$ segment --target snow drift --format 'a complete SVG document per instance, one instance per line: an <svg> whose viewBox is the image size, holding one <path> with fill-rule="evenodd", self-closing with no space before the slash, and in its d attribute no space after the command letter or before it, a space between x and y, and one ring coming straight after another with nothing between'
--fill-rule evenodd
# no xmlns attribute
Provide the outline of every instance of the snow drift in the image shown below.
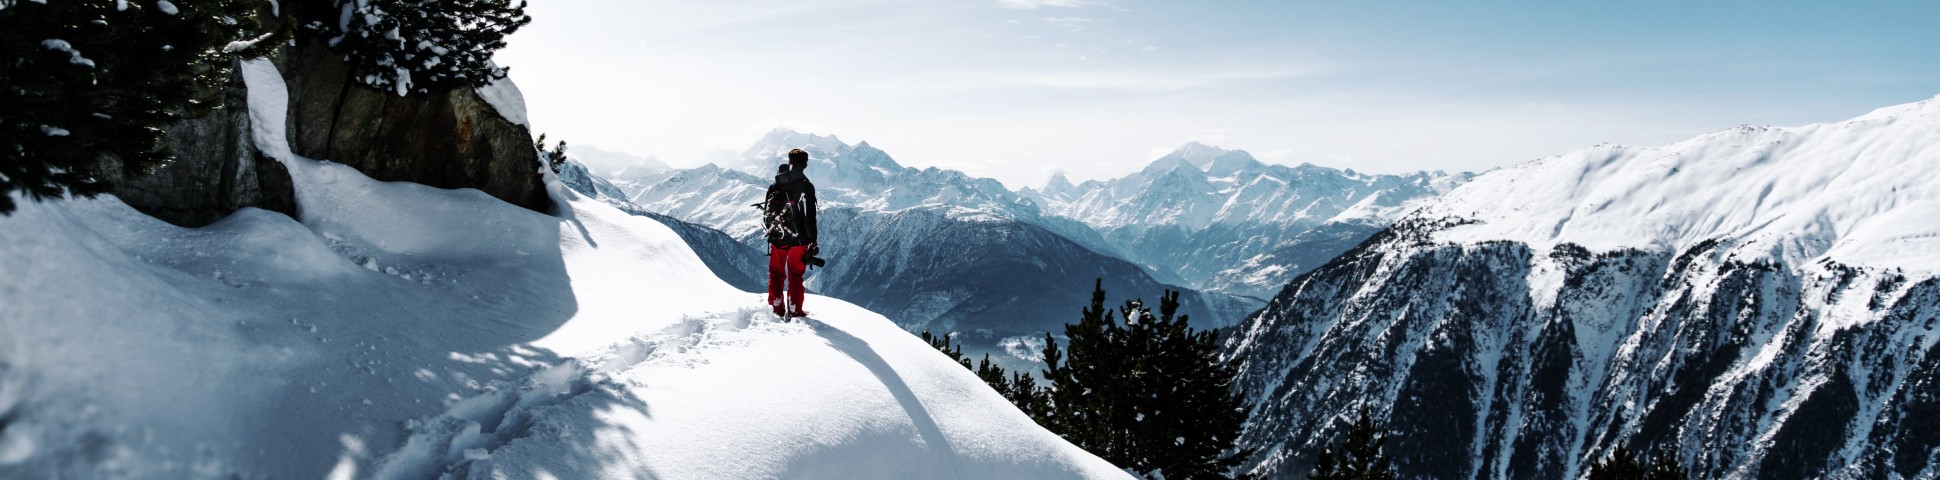
<svg viewBox="0 0 1940 480"><path fill-rule="evenodd" d="M969 372L881 317L835 299L809 299L812 319L776 324L758 298L716 279L674 231L645 217L633 216L548 183L557 211L550 216L503 203L481 192L373 181L349 167L292 156L281 132L286 98L274 66L257 59L244 64L257 146L290 167L301 208L301 220L249 208L206 228L184 230L139 214L114 198L28 203L0 226L0 393L0 478L42 477L511 478L1107 478L1126 474L1037 426Z"/></svg>

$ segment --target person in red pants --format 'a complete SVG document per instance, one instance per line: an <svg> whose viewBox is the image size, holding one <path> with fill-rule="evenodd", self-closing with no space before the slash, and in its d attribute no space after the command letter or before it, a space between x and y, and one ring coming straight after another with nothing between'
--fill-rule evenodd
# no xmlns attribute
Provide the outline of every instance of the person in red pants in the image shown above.
<svg viewBox="0 0 1940 480"><path fill-rule="evenodd" d="M774 184L769 187L764 205L764 225L771 248L770 252L768 301L776 315L787 317L807 317L802 305L804 297L803 274L806 267L803 257L816 257L819 253L816 224L816 196L814 187L803 172L808 163L808 153L800 149L793 149L788 154L788 162L776 176Z"/></svg>

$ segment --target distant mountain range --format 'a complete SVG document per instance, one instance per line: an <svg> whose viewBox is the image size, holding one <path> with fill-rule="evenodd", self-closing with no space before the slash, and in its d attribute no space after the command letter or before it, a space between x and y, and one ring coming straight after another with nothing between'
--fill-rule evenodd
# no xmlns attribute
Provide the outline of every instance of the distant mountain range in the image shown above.
<svg viewBox="0 0 1940 480"><path fill-rule="evenodd" d="M1135 173L1119 178L1073 185L1061 175L1053 177L1042 190L1026 188L1021 194L1037 201L1048 214L1080 221L1103 235L1111 249L1155 272L1158 276L1209 290L1261 298L1270 297L1291 279L1367 237L1420 202L1460 185L1472 175L1426 172L1404 175L1371 175L1304 164L1292 167L1262 163L1244 151L1227 150L1199 143L1189 143ZM1320 228L1321 233L1301 236Z"/></svg>

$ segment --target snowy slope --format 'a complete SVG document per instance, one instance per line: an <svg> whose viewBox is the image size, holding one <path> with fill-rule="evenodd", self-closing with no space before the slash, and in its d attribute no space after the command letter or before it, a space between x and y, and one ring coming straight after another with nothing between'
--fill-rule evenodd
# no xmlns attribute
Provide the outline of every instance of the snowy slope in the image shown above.
<svg viewBox="0 0 1940 480"><path fill-rule="evenodd" d="M1452 229L1439 237L1453 241L1509 239L1541 246L1572 242L1598 251L1626 247L1683 250L1709 239L1730 238L1746 242L1738 250L1796 265L1824 255L1851 264L1876 264L1930 272L1940 270L1940 229L1932 220L1940 217L1940 190L1932 183L1940 177L1940 96L1926 101L1884 108L1848 121L1791 128L1744 126L1661 147L1643 148L1604 145L1493 172L1453 191L1428 214L1472 218L1480 223Z"/></svg>
<svg viewBox="0 0 1940 480"><path fill-rule="evenodd" d="M1482 175L1294 282L1242 326L1227 346L1242 363L1239 388L1258 405L1240 442L1261 449L1252 471L1281 478L1303 475L1320 445L1339 434L1342 416L1368 405L1395 435L1389 444L1401 475L1446 478L1577 478L1619 446L1673 456L1697 478L1936 478L1940 471L1940 248L1933 181L1940 166L1940 99L1886 108L1846 122L1791 128L1741 127L1658 148L1599 146Z"/></svg>
<svg viewBox="0 0 1940 480"><path fill-rule="evenodd" d="M983 478L1123 478L1125 474L1036 426L971 374L883 318L833 299L819 298L816 318L779 324L753 309L760 301L716 279L674 231L550 184L559 211L549 217L502 203L479 192L373 181L348 167L293 157L282 142L282 87L273 65L257 59L244 65L259 148L289 165L303 213L300 221L250 208L203 229L180 229L141 215L112 197L25 205L0 225L0 347L0 478L156 478L420 478L442 472L474 478Z"/></svg>
<svg viewBox="0 0 1940 480"><path fill-rule="evenodd" d="M1293 259L1300 254L1284 251L1292 248L1306 249L1298 235L1334 223L1333 230L1362 230L1354 225L1386 225L1422 202L1463 183L1470 175L1423 172L1406 175L1372 175L1308 165L1290 166L1265 164L1246 153L1192 142L1156 160L1138 172L1120 178L1073 185L1061 176L1054 176L1043 190L1025 189L1022 194L1039 202L1048 214L1081 222L1101 233L1112 248L1168 278L1201 288L1218 287L1219 292L1268 297L1291 277L1317 265Z"/></svg>

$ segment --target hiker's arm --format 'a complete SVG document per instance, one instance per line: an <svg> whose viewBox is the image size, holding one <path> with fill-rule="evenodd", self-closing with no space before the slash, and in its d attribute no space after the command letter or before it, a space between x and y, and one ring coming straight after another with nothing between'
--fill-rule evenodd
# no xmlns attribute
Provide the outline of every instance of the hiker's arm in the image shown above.
<svg viewBox="0 0 1940 480"><path fill-rule="evenodd" d="M805 193L806 209L805 207L806 218L805 235L810 245L816 245L818 238L818 233L817 216L818 204L814 187L812 183L807 185Z"/></svg>

